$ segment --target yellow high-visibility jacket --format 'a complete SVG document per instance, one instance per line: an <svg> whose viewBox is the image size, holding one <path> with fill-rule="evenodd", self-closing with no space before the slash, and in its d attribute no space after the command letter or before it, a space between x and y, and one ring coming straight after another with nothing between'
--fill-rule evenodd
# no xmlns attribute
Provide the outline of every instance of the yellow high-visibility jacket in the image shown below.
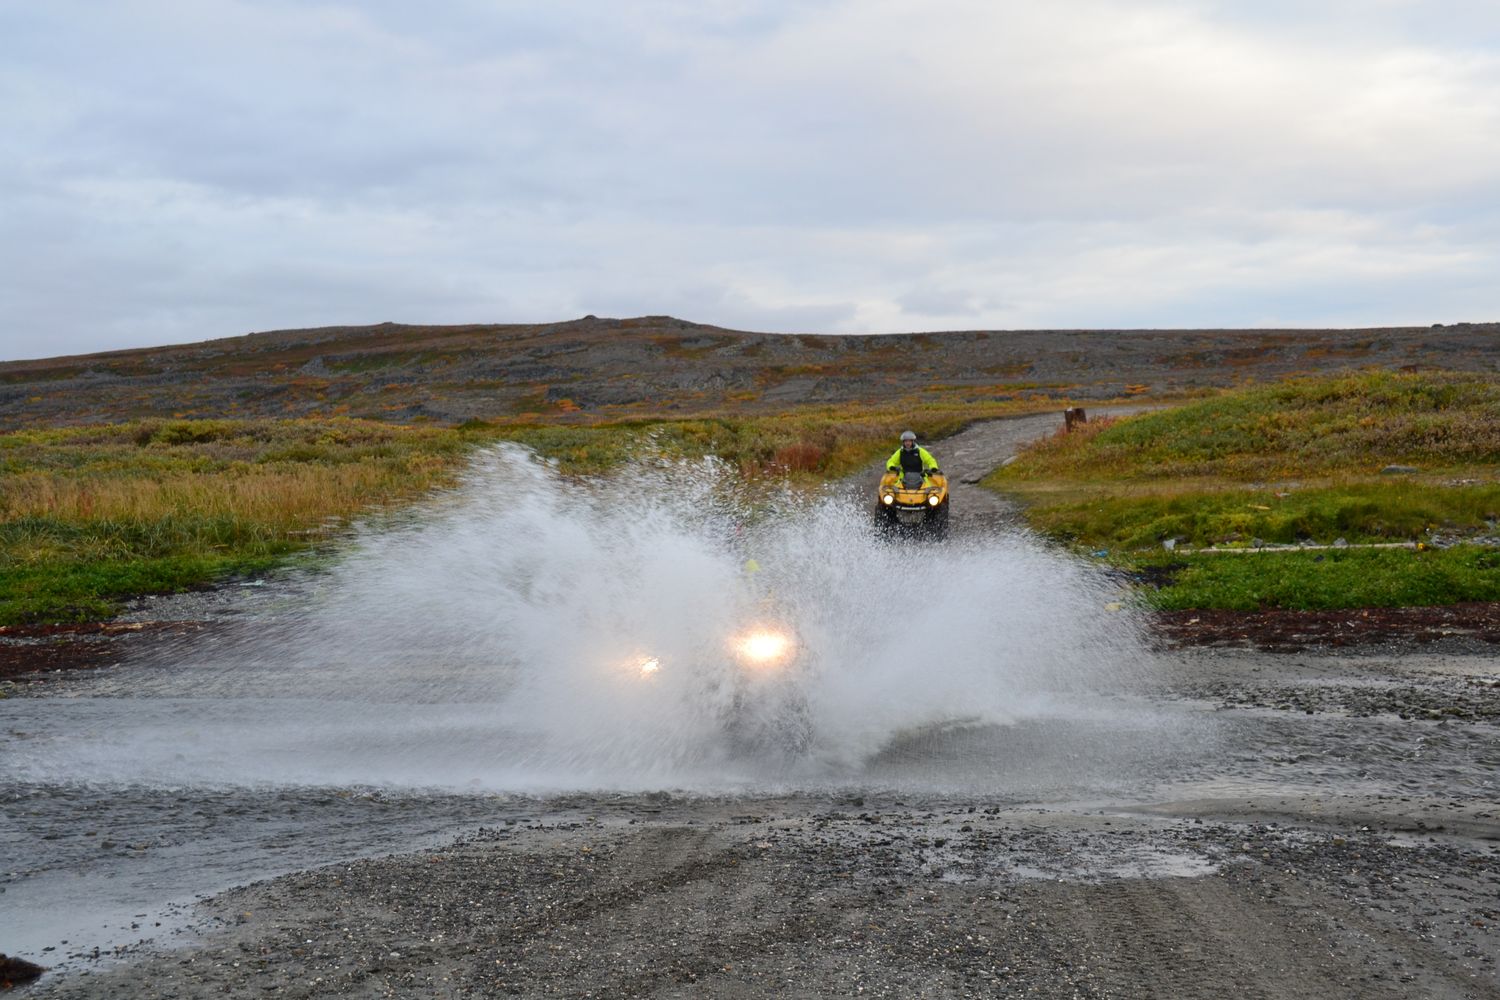
<svg viewBox="0 0 1500 1000"><path fill-rule="evenodd" d="M915 449L921 459L923 475L928 475L939 467L934 457L924 448L918 445ZM887 470L898 472L902 471L901 457L903 450L899 447L887 462Z"/></svg>

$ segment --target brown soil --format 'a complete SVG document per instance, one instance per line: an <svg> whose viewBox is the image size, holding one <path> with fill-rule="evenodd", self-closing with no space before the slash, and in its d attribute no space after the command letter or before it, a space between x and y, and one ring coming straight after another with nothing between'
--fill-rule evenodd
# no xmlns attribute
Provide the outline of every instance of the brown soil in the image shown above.
<svg viewBox="0 0 1500 1000"><path fill-rule="evenodd" d="M155 622L96 622L72 624L0 627L0 681L23 679L30 681L43 680L46 674L61 671L86 670L118 664L127 653L149 643L166 641L201 632L210 623L198 621L159 621Z"/></svg>
<svg viewBox="0 0 1500 1000"><path fill-rule="evenodd" d="M1273 652L1294 652L1309 649L1406 645L1500 643L1500 603L1473 602L1439 607L1374 608L1327 611L1308 611L1275 609L1252 612L1198 610L1156 613L1151 617L1156 632L1166 643L1176 646L1239 646Z"/></svg>

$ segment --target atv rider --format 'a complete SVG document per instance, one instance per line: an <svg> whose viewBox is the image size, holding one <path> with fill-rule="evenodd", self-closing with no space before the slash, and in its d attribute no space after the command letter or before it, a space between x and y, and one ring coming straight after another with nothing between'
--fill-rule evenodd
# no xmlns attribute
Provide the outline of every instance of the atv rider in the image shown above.
<svg viewBox="0 0 1500 1000"><path fill-rule="evenodd" d="M887 461L887 470L900 474L911 472L921 473L924 477L942 474L935 458L924 448L917 444L914 432L907 430L900 435L900 447Z"/></svg>

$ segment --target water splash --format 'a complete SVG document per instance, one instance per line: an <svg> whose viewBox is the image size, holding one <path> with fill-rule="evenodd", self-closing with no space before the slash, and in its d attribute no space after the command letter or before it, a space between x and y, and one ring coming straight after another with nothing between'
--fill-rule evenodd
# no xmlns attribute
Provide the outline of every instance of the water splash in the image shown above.
<svg viewBox="0 0 1500 1000"><path fill-rule="evenodd" d="M252 625L240 639L213 651L189 650L190 667L160 674L193 690L162 692L128 724L69 747L100 774L160 781L365 782L517 789L695 787L938 779L973 782L998 769L993 753L1018 733L1038 768L1037 733L1068 719L1053 749L1064 770L1075 765L1095 729L1116 741L1121 727L1150 732L1153 720L1124 721L1118 698L1149 674L1151 664L1128 613L1106 611L1114 589L1091 568L1017 534L958 540L942 545L892 544L874 534L865 507L846 496L751 487L713 462L644 466L593 480L568 479L524 449L507 445L483 453L458 487L400 525L365 532L290 620ZM746 687L730 640L749 625L768 622L791 638L796 650L787 678L765 689ZM747 743L742 723L758 713L784 726ZM957 762L954 747L974 746L977 732L986 735L992 758L965 749ZM1091 756L1103 761L1119 749L1110 743Z"/></svg>

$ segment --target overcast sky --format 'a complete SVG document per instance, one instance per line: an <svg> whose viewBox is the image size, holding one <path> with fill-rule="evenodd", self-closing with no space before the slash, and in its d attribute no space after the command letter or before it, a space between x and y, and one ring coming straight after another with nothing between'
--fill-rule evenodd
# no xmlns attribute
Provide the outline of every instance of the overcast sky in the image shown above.
<svg viewBox="0 0 1500 1000"><path fill-rule="evenodd" d="M800 0L644 0L274 2L263 0L50 0L0 7L0 358L36 357L212 338L283 327L380 322L513 322L662 313L743 329L832 332L1055 327L1376 325L1500 319L1500 4L1490 0Z"/></svg>

